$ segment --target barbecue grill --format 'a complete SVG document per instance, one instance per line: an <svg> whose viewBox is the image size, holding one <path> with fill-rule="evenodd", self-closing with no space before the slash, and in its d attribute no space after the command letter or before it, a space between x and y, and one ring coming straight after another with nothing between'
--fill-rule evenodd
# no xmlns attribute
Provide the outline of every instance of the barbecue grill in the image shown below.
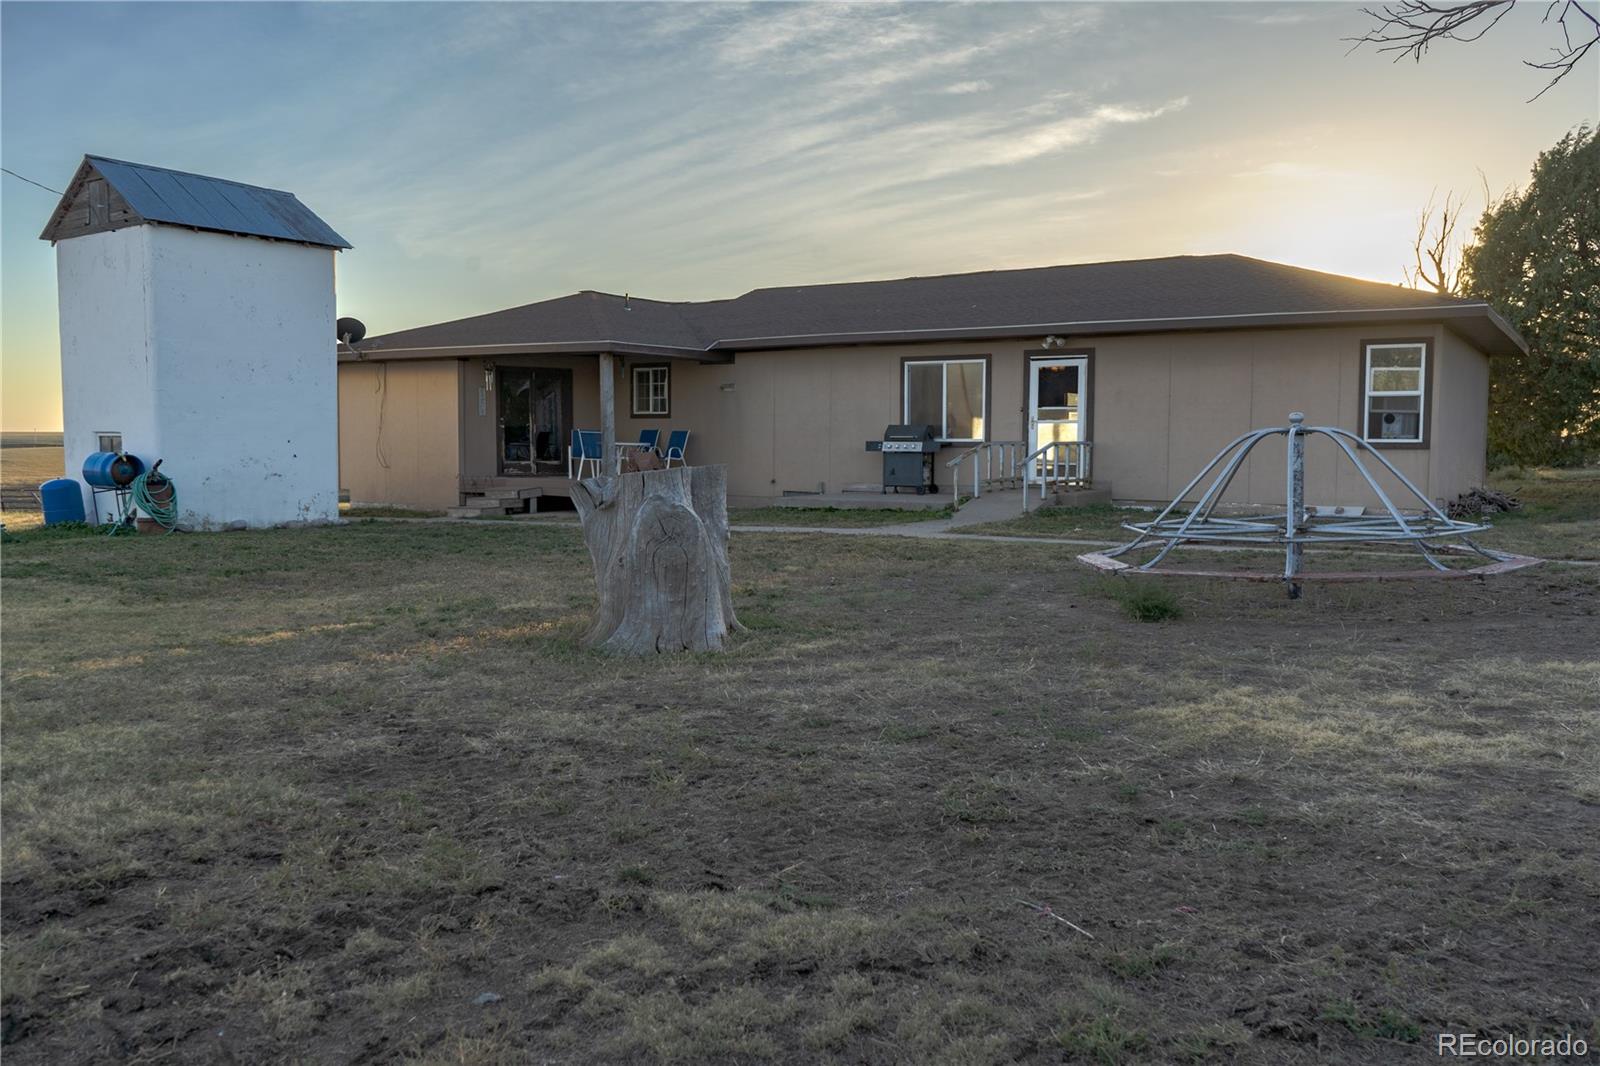
<svg viewBox="0 0 1600 1066"><path fill-rule="evenodd" d="M881 440L866 442L866 451L882 453L882 492L887 493L892 487L897 494L901 488L914 488L918 495L938 492L934 479L934 458L939 446L934 428L926 424L888 425Z"/></svg>

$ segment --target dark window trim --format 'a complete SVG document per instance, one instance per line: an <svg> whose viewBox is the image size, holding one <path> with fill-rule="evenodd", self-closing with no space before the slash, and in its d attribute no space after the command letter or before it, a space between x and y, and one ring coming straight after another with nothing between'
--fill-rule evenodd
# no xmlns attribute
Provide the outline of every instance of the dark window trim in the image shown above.
<svg viewBox="0 0 1600 1066"><path fill-rule="evenodd" d="M1426 449L1431 447L1433 407L1434 342L1432 337L1362 338L1358 352L1358 367L1359 381L1356 416L1358 423L1356 430L1358 437L1373 447L1401 450L1410 449ZM1368 423L1367 398L1368 364L1368 348L1375 345L1419 345L1423 347L1423 371L1421 441L1391 441L1369 439L1367 435Z"/></svg>
<svg viewBox="0 0 1600 1066"><path fill-rule="evenodd" d="M1035 360L1054 358L1081 358L1085 360L1084 379L1082 386L1083 403L1087 403L1087 416L1081 418L1081 439L1092 444L1095 407L1093 388L1096 350L1092 347L1060 349L1029 349L1024 351L1025 358L1022 385L1022 400L1020 408L1022 435L1030 450L1032 446L1029 430L1031 378L1032 364Z"/></svg>
<svg viewBox="0 0 1600 1066"><path fill-rule="evenodd" d="M667 419L671 418L672 398L672 366L669 362L630 363L627 368L630 396L630 416L638 419ZM636 371L657 368L665 369L667 373L667 408L665 412L647 412L639 410L639 400Z"/></svg>
<svg viewBox="0 0 1600 1066"><path fill-rule="evenodd" d="M899 374L899 417L904 420L908 415L906 409L906 390L907 364L915 363L979 362L983 363L984 401L983 421L985 435L981 438L938 438L938 443L942 446L974 445L987 442L992 439L993 431L992 407L993 403L992 353L970 353L957 355L929 355L903 356L900 361Z"/></svg>

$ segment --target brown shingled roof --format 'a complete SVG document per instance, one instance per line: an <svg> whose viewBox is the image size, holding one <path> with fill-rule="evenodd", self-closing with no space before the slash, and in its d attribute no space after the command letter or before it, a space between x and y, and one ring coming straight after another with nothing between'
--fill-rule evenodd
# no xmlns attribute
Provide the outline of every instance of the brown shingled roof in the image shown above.
<svg viewBox="0 0 1600 1066"><path fill-rule="evenodd" d="M1521 338L1485 304L1234 255L1209 255L991 271L878 281L757 289L730 300L669 303L587 292L475 317L371 338L358 347L366 354L420 355L443 349L612 351L708 358L742 350L809 347L822 345L1059 334L1083 335L1181 330L1427 320L1446 321L1487 352L1510 352L1522 346Z"/></svg>

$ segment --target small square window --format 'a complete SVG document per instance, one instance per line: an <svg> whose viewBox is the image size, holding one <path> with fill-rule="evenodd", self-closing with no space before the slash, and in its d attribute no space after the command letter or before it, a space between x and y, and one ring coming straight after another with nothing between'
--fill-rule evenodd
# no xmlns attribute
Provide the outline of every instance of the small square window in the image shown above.
<svg viewBox="0 0 1600 1066"><path fill-rule="evenodd" d="M98 443L97 452L110 452L119 454L123 452L122 434L118 433L102 432L96 434Z"/></svg>
<svg viewBox="0 0 1600 1066"><path fill-rule="evenodd" d="M663 365L637 366L632 369L632 396L631 409L633 415L649 417L670 415L670 367Z"/></svg>

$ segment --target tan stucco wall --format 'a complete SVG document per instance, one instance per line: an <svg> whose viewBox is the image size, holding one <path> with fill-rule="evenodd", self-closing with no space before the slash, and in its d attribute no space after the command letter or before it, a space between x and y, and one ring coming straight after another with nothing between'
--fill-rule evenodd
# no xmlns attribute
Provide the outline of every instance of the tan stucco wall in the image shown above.
<svg viewBox="0 0 1600 1066"><path fill-rule="evenodd" d="M458 363L455 359L378 363L343 363L338 367L340 485L354 504L379 504L419 508L456 506L459 458L458 389Z"/></svg>
<svg viewBox="0 0 1600 1066"><path fill-rule="evenodd" d="M1305 412L1308 422L1358 430L1362 341L1430 337L1434 362L1430 448L1385 448L1384 455L1431 498L1447 499L1482 480L1487 380L1487 357L1442 328L1407 324L1401 327L1192 333L1066 339L1066 352L1092 348L1090 397L1096 479L1110 482L1119 500L1166 501L1176 494L1222 446L1252 428L1284 424L1291 409ZM863 446L899 417L901 361L905 358L990 356L990 440L1025 437L1024 352L1038 350L1038 340L1022 343L952 343L740 353L732 365L673 364L671 418L639 421L627 416L627 376L618 377L618 438L629 439L643 424L690 428L692 463L727 463L731 496L748 503L790 492L841 492L846 485L879 481L881 459ZM1308 502L1376 506L1378 500L1330 442L1318 439L1308 451ZM1282 439L1261 444L1228 491L1230 503L1282 503L1285 475ZM942 490L950 486L945 462L959 450L941 452L936 471ZM1369 462L1387 493L1401 492L1399 483Z"/></svg>
<svg viewBox="0 0 1600 1066"><path fill-rule="evenodd" d="M1487 420L1490 362L1482 352L1446 330L1440 338L1433 390L1437 416L1433 424L1434 446L1431 450L1432 466L1430 476L1434 485L1444 487L1434 494L1452 497L1468 488L1483 485L1486 476Z"/></svg>
<svg viewBox="0 0 1600 1066"><path fill-rule="evenodd" d="M1433 339L1430 448L1385 449L1388 459L1432 499L1448 499L1483 480L1488 361L1482 353L1440 327L1409 324L1400 327L1216 332L1066 339L1064 354L1092 348L1089 395L1096 481L1110 482L1118 499L1165 502L1178 492L1222 446L1252 428L1283 424L1290 410L1304 411L1308 422L1358 430L1362 341L1426 337ZM1025 437L1025 352L1039 350L1039 338L1024 342L852 347L741 353L730 365L672 361L670 417L632 418L627 367L647 360L616 360L617 439L635 439L641 427L689 428L691 464L726 463L731 500L751 504L789 492L832 492L880 480L881 459L863 447L899 418L902 359L989 356L989 440ZM390 468L375 471L374 364L341 365L341 473L354 499L433 506L456 502L454 476L495 474L495 404L491 394L478 414L483 360L393 364L384 440ZM1308 453L1308 503L1376 505L1376 498L1329 442L1318 440ZM1226 499L1234 503L1282 504L1285 477L1282 439L1263 443L1235 480ZM573 369L575 422L581 428L600 428L595 357L511 357L494 359L498 365L562 366ZM937 458L940 489L951 487L946 463L959 449L945 449ZM1401 487L1385 474L1385 491Z"/></svg>
<svg viewBox="0 0 1600 1066"><path fill-rule="evenodd" d="M1251 429L1286 424L1290 411L1302 411L1308 424L1359 430L1362 341L1392 337L1429 337L1438 331L1410 326L1400 331L1361 329L1244 331L1095 338L1096 398L1103 397L1095 411L1095 476L1111 482L1118 499L1165 502L1177 494L1222 447ZM1379 501L1330 441L1316 437L1307 449L1307 503L1376 505ZM1284 441L1280 438L1259 444L1224 496L1226 503L1283 503L1286 477ZM1388 449L1383 454L1424 492L1431 493L1428 449ZM1399 482L1369 461L1386 493L1402 491Z"/></svg>

